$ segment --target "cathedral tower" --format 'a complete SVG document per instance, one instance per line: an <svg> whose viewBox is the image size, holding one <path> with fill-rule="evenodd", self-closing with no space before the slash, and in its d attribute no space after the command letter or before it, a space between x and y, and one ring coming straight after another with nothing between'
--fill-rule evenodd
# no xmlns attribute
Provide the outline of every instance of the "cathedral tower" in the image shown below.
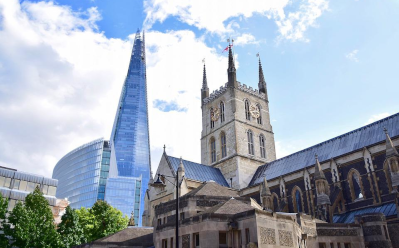
<svg viewBox="0 0 399 248"><path fill-rule="evenodd" d="M203 164L220 168L227 181L232 183L233 188L240 189L247 186L256 170L259 166L276 159L274 136L270 122L269 109L266 85L260 60L259 61L259 90L240 84L236 78L236 71L233 53L229 44L229 53L227 75L228 73L228 82L210 95L207 83L205 64L204 68L203 85L201 90L202 106L201 162Z"/></svg>

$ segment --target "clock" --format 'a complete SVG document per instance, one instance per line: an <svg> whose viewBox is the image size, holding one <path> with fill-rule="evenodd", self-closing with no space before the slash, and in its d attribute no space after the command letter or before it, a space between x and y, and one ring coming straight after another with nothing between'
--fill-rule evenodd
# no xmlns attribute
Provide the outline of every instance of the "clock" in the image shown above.
<svg viewBox="0 0 399 248"><path fill-rule="evenodd" d="M258 118L260 117L260 113L259 109L255 106L253 105L251 105L249 109L250 113L253 118Z"/></svg>
<svg viewBox="0 0 399 248"><path fill-rule="evenodd" d="M220 113L219 114L219 110L216 106L215 108L212 108L211 111L211 120L213 121L217 121L219 117Z"/></svg>

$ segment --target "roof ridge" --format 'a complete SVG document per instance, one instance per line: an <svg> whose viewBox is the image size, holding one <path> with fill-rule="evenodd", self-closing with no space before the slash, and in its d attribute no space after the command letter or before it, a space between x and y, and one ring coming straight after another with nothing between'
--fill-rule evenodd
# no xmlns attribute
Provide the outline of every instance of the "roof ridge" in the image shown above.
<svg viewBox="0 0 399 248"><path fill-rule="evenodd" d="M348 135L370 127L394 117L399 116L399 112L395 114L379 120L369 124L353 130L343 134L330 139L317 144L301 150L294 153L290 154L286 156L275 160L265 164L270 164L275 162L292 156L297 154L314 148L341 138Z"/></svg>
<svg viewBox="0 0 399 248"><path fill-rule="evenodd" d="M205 166L212 168L215 168L213 167L212 167L199 163L191 161L184 159L181 160L184 161L197 164ZM165 155L168 157L170 157L176 159L181 159L170 155Z"/></svg>

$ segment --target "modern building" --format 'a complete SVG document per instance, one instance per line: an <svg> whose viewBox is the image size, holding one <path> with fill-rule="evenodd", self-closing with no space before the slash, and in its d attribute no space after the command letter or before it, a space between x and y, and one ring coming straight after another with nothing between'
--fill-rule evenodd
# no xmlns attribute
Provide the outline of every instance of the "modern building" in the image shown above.
<svg viewBox="0 0 399 248"><path fill-rule="evenodd" d="M110 155L111 151L109 146L109 142L101 138L83 145L66 154L55 166L52 177L58 180L57 198L63 199L67 198L71 207L77 209L83 207L89 208L98 200L104 200L105 188L108 176L110 160Z"/></svg>
<svg viewBox="0 0 399 248"><path fill-rule="evenodd" d="M144 197L151 175L148 118L147 95L146 74L145 41L144 34L136 33L127 75L123 86L116 114L110 141L111 149L111 159L109 177L106 188L105 200L113 206L118 208L125 214L129 216L133 213L135 219L135 223L141 224L141 217L144 210Z"/></svg>
<svg viewBox="0 0 399 248"><path fill-rule="evenodd" d="M0 192L2 196L8 199L9 203L8 210L12 210L17 202L20 201L24 202L27 195L33 192L37 186L40 189L52 208L57 205L57 201L56 194L58 182L57 180L29 173L18 171L14 169L4 167L0 167Z"/></svg>
<svg viewBox="0 0 399 248"><path fill-rule="evenodd" d="M138 31L135 38L128 70L119 101L110 141L99 139L79 147L64 156L56 165L53 172L53 178L60 180L57 194L57 198L68 198L71 207L76 208L84 207L89 208L98 200L104 200L121 211L125 215L129 216L133 214L137 225L141 225L141 217L144 210L144 197L150 177L150 154L148 120L146 74L145 45L144 35Z"/></svg>

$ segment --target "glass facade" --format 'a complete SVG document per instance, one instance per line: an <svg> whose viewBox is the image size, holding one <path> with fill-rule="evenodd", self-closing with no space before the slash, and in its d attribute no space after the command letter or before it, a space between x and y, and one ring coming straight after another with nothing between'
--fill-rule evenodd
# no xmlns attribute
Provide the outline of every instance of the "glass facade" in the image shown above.
<svg viewBox="0 0 399 248"><path fill-rule="evenodd" d="M109 142L105 141L101 138L81 146L72 151L63 157L56 165L53 171L53 178L58 180L58 189L55 197L63 199L67 197L71 207L77 209L83 207L90 208L99 199L104 201L104 191L108 175L109 167L110 153Z"/></svg>
<svg viewBox="0 0 399 248"><path fill-rule="evenodd" d="M144 197L150 177L150 152L148 122L147 96L146 79L145 46L144 32L142 36L138 31L135 38L128 70L127 75L122 90L113 128L111 135L111 165L108 182L106 188L105 200L113 206L118 208L125 214L129 216L134 211L135 223L141 225L141 219L144 208Z"/></svg>

